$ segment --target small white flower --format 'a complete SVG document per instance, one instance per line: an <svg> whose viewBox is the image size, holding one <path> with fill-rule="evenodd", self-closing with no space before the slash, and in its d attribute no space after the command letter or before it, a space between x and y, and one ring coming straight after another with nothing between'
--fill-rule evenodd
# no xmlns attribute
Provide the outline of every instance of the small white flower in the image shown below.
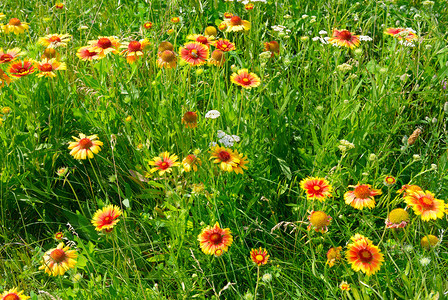
<svg viewBox="0 0 448 300"><path fill-rule="evenodd" d="M217 137L220 138L224 137L226 134L224 131L220 130L218 130L217 133Z"/></svg>
<svg viewBox="0 0 448 300"><path fill-rule="evenodd" d="M429 257L422 257L419 261L422 266L424 267L430 264L431 260Z"/></svg>
<svg viewBox="0 0 448 300"><path fill-rule="evenodd" d="M320 35L324 35L329 33L328 32L324 30L320 30L319 33Z"/></svg>
<svg viewBox="0 0 448 300"><path fill-rule="evenodd" d="M217 144L216 142L210 142L209 145L210 148L212 148L218 145Z"/></svg>
<svg viewBox="0 0 448 300"><path fill-rule="evenodd" d="M437 171L438 167L436 164L431 164L431 170L436 171Z"/></svg>
<svg viewBox="0 0 448 300"><path fill-rule="evenodd" d="M220 112L216 110L211 110L206 113L205 118L210 119L215 119L219 117L220 117Z"/></svg>
<svg viewBox="0 0 448 300"><path fill-rule="evenodd" d="M233 140L238 143L239 141L240 143L241 139L240 137L236 135L232 135Z"/></svg>
<svg viewBox="0 0 448 300"><path fill-rule="evenodd" d="M369 161L375 161L377 159L377 155L373 153L372 152L369 156Z"/></svg>
<svg viewBox="0 0 448 300"><path fill-rule="evenodd" d="M366 36L363 35L359 36L359 40L362 41L370 41L374 40L369 36Z"/></svg>
<svg viewBox="0 0 448 300"><path fill-rule="evenodd" d="M409 253L413 251L414 247L412 245L408 244L406 245L405 245L403 249L405 249L403 250Z"/></svg>
<svg viewBox="0 0 448 300"><path fill-rule="evenodd" d="M305 19L309 17L308 15L304 14L303 16L302 14L302 19Z"/></svg>
<svg viewBox="0 0 448 300"><path fill-rule="evenodd" d="M262 281L266 283L270 282L272 279L272 275L269 273L265 273L262 277Z"/></svg>
<svg viewBox="0 0 448 300"><path fill-rule="evenodd" d="M293 17L291 15L287 14L285 16L284 14L284 19L290 19Z"/></svg>

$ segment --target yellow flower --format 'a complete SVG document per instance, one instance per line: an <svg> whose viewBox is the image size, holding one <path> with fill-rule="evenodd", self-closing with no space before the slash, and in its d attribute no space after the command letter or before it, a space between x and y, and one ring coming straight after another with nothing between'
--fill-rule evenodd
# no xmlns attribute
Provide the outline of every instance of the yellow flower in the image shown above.
<svg viewBox="0 0 448 300"><path fill-rule="evenodd" d="M94 154L97 154L101 150L102 142L98 140L96 135L87 136L81 133L80 132L79 137L81 138L73 137L76 141L74 142L70 142L68 149L71 149L70 155L72 155L76 159L84 159L88 158L90 159L94 157Z"/></svg>
<svg viewBox="0 0 448 300"><path fill-rule="evenodd" d="M76 263L77 263L76 259L78 255L76 250L69 250L69 247L64 247L64 243L60 243L56 248L51 249L44 254L43 259L43 265L39 267L40 270L44 270L47 273L52 276L62 275L68 270L75 267Z"/></svg>

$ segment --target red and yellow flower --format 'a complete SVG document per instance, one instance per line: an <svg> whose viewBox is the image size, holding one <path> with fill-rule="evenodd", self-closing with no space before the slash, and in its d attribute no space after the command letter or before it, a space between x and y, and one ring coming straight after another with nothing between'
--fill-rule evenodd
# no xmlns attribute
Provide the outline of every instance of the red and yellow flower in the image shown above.
<svg viewBox="0 0 448 300"><path fill-rule="evenodd" d="M100 51L93 50L92 47L88 46L85 46L78 49L76 56L82 60L86 61L90 61L99 59L100 57Z"/></svg>
<svg viewBox="0 0 448 300"><path fill-rule="evenodd" d="M171 17L171 22L175 24L176 24L180 22L180 18L178 17L173 17L172 19Z"/></svg>
<svg viewBox="0 0 448 300"><path fill-rule="evenodd" d="M52 276L63 275L68 270L75 267L76 263L77 263L76 259L78 255L76 250L69 250L69 246L64 247L64 243L61 242L56 248L51 249L44 254L43 259L43 265L39 267L40 270L44 270L47 273Z"/></svg>
<svg viewBox="0 0 448 300"><path fill-rule="evenodd" d="M56 3L54 7L54 8L59 9L63 9L64 8L64 4L62 3Z"/></svg>
<svg viewBox="0 0 448 300"><path fill-rule="evenodd" d="M391 186L395 184L396 183L396 179L392 176L386 176L383 183L385 184L383 185L390 186Z"/></svg>
<svg viewBox="0 0 448 300"><path fill-rule="evenodd" d="M25 54L26 53L20 50L22 49L15 47L17 48L9 49L5 52L4 53L3 48L0 48L0 64L7 63L8 63Z"/></svg>
<svg viewBox="0 0 448 300"><path fill-rule="evenodd" d="M8 85L11 83L11 79L4 71L0 69L0 88L3 88L3 86Z"/></svg>
<svg viewBox="0 0 448 300"><path fill-rule="evenodd" d="M30 297L25 295L23 295L24 291L18 291L18 289L17 287L3 292L0 296L1 297L0 299L3 300L25 300L30 299Z"/></svg>
<svg viewBox="0 0 448 300"><path fill-rule="evenodd" d="M207 36L195 34L191 34L187 36L187 39L192 40L196 42L200 43L210 48L210 45L213 45L214 41L214 36Z"/></svg>
<svg viewBox="0 0 448 300"><path fill-rule="evenodd" d="M249 21L243 20L238 16L234 16L229 19L225 19L224 22L226 23L227 27L226 32L233 32L246 31L250 30L251 26L251 24Z"/></svg>
<svg viewBox="0 0 448 300"><path fill-rule="evenodd" d="M158 156L153 158L153 160L149 162L149 165L154 166L154 167L150 169L150 172L153 173L157 171L159 171L159 175L161 176L165 174L166 173L171 173L172 169L172 167L180 166L180 162L177 162L178 158L178 156L174 154L170 156L169 152L163 152Z"/></svg>
<svg viewBox="0 0 448 300"><path fill-rule="evenodd" d="M421 215L421 219L424 221L435 220L444 216L445 205L444 200L436 199L434 194L429 191L421 191L407 191L407 196L404 197L405 202L411 207L416 215Z"/></svg>
<svg viewBox="0 0 448 300"><path fill-rule="evenodd" d="M219 224L218 222L212 227L208 226L202 230L198 237L198 241L200 242L200 247L202 251L206 254L211 255L215 255L219 256L228 251L228 249L231 245L233 241L233 236L232 238L231 232L229 228L221 229Z"/></svg>
<svg viewBox="0 0 448 300"><path fill-rule="evenodd" d="M211 149L211 158L209 159L214 159L214 161L212 162L219 164L220 168L224 171L232 172L237 166L238 163L240 163L240 158L230 149L223 147L217 145Z"/></svg>
<svg viewBox="0 0 448 300"><path fill-rule="evenodd" d="M258 266L264 265L267 263L270 256L267 251L266 249L260 247L259 249L251 249L250 254L251 260Z"/></svg>
<svg viewBox="0 0 448 300"><path fill-rule="evenodd" d="M47 59L45 58L40 62L36 62L36 66L39 71L37 74L38 77L47 77L52 78L56 77L56 75L54 71L66 70L66 64L62 62L57 61L55 58L51 59Z"/></svg>
<svg viewBox="0 0 448 300"><path fill-rule="evenodd" d="M66 47L68 42L71 40L71 35L67 34L50 34L39 38L37 43L46 47L54 48L61 47Z"/></svg>
<svg viewBox="0 0 448 300"><path fill-rule="evenodd" d="M391 211L390 212L387 219L386 220L386 228L403 228L406 226L409 221L409 215L407 211L401 208L398 208Z"/></svg>
<svg viewBox="0 0 448 300"><path fill-rule="evenodd" d="M245 5L245 9L248 10L253 10L254 8L254 4L253 3L249 3Z"/></svg>
<svg viewBox="0 0 448 300"><path fill-rule="evenodd" d="M342 281L340 285L339 284L339 288L343 291L349 291L350 289L350 283L349 285L346 281Z"/></svg>
<svg viewBox="0 0 448 300"><path fill-rule="evenodd" d="M145 22L143 25L144 28L148 30L152 28L153 27L153 23L148 21L149 22Z"/></svg>
<svg viewBox="0 0 448 300"><path fill-rule="evenodd" d="M127 43L123 43L122 47L127 48L121 52L122 55L126 55L127 62L130 64L134 63L137 60L144 55L143 51L150 46L150 42L146 39L143 39L139 41L132 41Z"/></svg>
<svg viewBox="0 0 448 300"><path fill-rule="evenodd" d="M404 39L408 41L412 41L418 39L418 37L413 30L402 28L387 28L384 32L384 34L392 36L395 38L400 39Z"/></svg>
<svg viewBox="0 0 448 300"><path fill-rule="evenodd" d="M326 200L326 198L332 197L332 187L327 180L323 178L313 177L307 177L300 182L300 186L302 189L306 191L308 200L309 199L316 199L320 201L322 201Z"/></svg>
<svg viewBox="0 0 448 300"><path fill-rule="evenodd" d="M242 87L246 89L248 89L259 86L261 82L260 78L254 73L249 73L247 69L241 69L236 72L238 73L233 73L230 78L231 82Z"/></svg>
<svg viewBox="0 0 448 300"><path fill-rule="evenodd" d="M11 18L8 23L9 24L1 25L1 27L3 32L7 34L9 33L20 34L24 32L29 29L29 24L24 22L21 22L19 19L15 18Z"/></svg>
<svg viewBox="0 0 448 300"><path fill-rule="evenodd" d="M330 223L332 219L333 218L325 213L326 212L320 211L312 211L310 215L309 214L308 219L310 223L307 228L309 231L312 227L313 228L318 232L324 233L328 231L328 226Z"/></svg>
<svg viewBox="0 0 448 300"><path fill-rule="evenodd" d="M193 171L197 172L198 168L198 166L202 166L202 162L197 156L193 154L189 154L182 160L182 164L184 169L186 172L190 172L193 168Z"/></svg>
<svg viewBox="0 0 448 300"><path fill-rule="evenodd" d="M348 186L354 188L354 191L349 191L344 194L345 203L357 209L361 210L365 207L371 209L375 207L375 201L374 196L380 195L382 194L381 190L371 188L371 185L367 184L359 184L355 186Z"/></svg>
<svg viewBox="0 0 448 300"><path fill-rule="evenodd" d="M271 52L271 57L275 57L273 56L280 53L280 46L278 42L276 41L272 41L268 42L264 42L265 50Z"/></svg>
<svg viewBox="0 0 448 300"><path fill-rule="evenodd" d="M18 78L31 74L36 70L34 66L34 62L31 60L26 59L22 61L20 61L20 60L16 62L11 64L8 71L10 75Z"/></svg>
<svg viewBox="0 0 448 300"><path fill-rule="evenodd" d="M107 37L100 36L97 40L93 40L88 42L88 43L91 47L91 51L99 52L98 53L99 58L101 58L105 57L108 53L119 54L119 50L120 44L117 38L111 36Z"/></svg>
<svg viewBox="0 0 448 300"><path fill-rule="evenodd" d="M327 41L332 44L336 44L342 47L346 47L352 49L358 47L360 42L359 37L358 35L355 35L349 31L344 29L344 30L333 29L333 34L332 38L331 38Z"/></svg>
<svg viewBox="0 0 448 300"><path fill-rule="evenodd" d="M175 68L177 64L177 58L175 53L171 50L165 50L161 52L159 52L157 63L158 67L168 69Z"/></svg>
<svg viewBox="0 0 448 300"><path fill-rule="evenodd" d="M409 193L419 191L423 191L419 186L415 185L409 185L405 184L407 185L403 185L402 188L397 191L398 195L399 194L403 193L403 197L406 197Z"/></svg>
<svg viewBox="0 0 448 300"><path fill-rule="evenodd" d="M198 42L190 42L183 45L185 46L180 48L180 55L181 59L187 63L192 66L197 66L205 64L208 58L209 54L209 48L203 44L202 44Z"/></svg>
<svg viewBox="0 0 448 300"><path fill-rule="evenodd" d="M183 115L182 119L182 123L188 128L192 128L192 129L197 127L197 122L198 116L196 112L192 111L188 111Z"/></svg>
<svg viewBox="0 0 448 300"><path fill-rule="evenodd" d="M239 159L239 161L233 169L233 171L237 174L242 174L244 173L243 169L247 170L247 168L246 164L248 164L248 158L246 155L245 157L243 153L238 153L237 149L236 151L235 149L234 152L235 156Z"/></svg>
<svg viewBox="0 0 448 300"><path fill-rule="evenodd" d="M95 226L95 230L97 231L101 231L103 230L108 233L112 231L114 226L119 222L118 216L119 218L122 214L121 210L118 206L114 205L109 205L105 207L96 211L91 221L91 223Z"/></svg>
<svg viewBox="0 0 448 300"><path fill-rule="evenodd" d="M57 232L56 234L55 232L54 238L57 240L62 240L64 238L64 234L61 232Z"/></svg>
<svg viewBox="0 0 448 300"><path fill-rule="evenodd" d="M72 136L73 139L75 139L75 142L70 142L68 149L71 149L70 155L72 155L75 159L79 159L83 160L88 158L91 159L95 156L93 155L96 154L102 149L99 147L103 146L103 143L97 139L97 135L86 136L80 132L79 138Z"/></svg>
<svg viewBox="0 0 448 300"><path fill-rule="evenodd" d="M381 266L384 261L384 257L379 248L372 243L369 239L364 238L360 238L355 242L348 245L348 249L346 253L346 257L349 263L351 263L352 269L357 272L360 271L364 273L369 276L375 273L380 270Z"/></svg>
<svg viewBox="0 0 448 300"><path fill-rule="evenodd" d="M333 267L335 264L341 260L342 256L341 254L342 248L341 246L337 247L333 247L329 249L326 255L327 256L327 260L326 264L330 265L329 266L329 267Z"/></svg>
<svg viewBox="0 0 448 300"><path fill-rule="evenodd" d="M216 41L214 45L216 48L224 52L226 52L231 51L236 49L235 44L226 39L221 39L217 41Z"/></svg>

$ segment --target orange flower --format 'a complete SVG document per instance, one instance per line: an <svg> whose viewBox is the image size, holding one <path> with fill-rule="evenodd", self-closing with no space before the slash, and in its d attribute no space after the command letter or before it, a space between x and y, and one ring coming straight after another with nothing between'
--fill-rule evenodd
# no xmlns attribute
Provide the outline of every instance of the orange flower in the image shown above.
<svg viewBox="0 0 448 300"><path fill-rule="evenodd" d="M329 249L326 255L327 256L327 260L326 264L328 264L330 268L331 267L335 265L335 263L341 260L341 255L342 247L340 246L338 247L333 247Z"/></svg>
<svg viewBox="0 0 448 300"><path fill-rule="evenodd" d="M5 82L8 86L11 82L11 79L10 78L4 71L0 69L0 88L2 88L5 84Z"/></svg>
<svg viewBox="0 0 448 300"><path fill-rule="evenodd" d="M56 77L56 75L53 71L60 70L66 70L66 64L58 61L54 58L52 59L48 59L44 58L41 62L37 62L36 65L39 71L41 71L36 75L39 77L47 77L52 78Z"/></svg>
<svg viewBox="0 0 448 300"><path fill-rule="evenodd" d="M104 37L100 36L97 40L93 40L88 42L88 43L91 47L91 51L99 52L98 53L99 58L101 58L105 57L108 53L118 54L120 45L119 41L114 37L110 36L111 37Z"/></svg>
<svg viewBox="0 0 448 300"><path fill-rule="evenodd" d="M224 171L232 172L237 166L238 163L240 163L240 160L234 152L230 149L225 148L225 147L216 146L211 149L211 158L209 159L214 159L213 163L217 163L220 164L220 168Z"/></svg>
<svg viewBox="0 0 448 300"><path fill-rule="evenodd" d="M233 73L230 78L233 83L243 87L243 88L248 89L255 87L258 87L260 84L260 79L257 75L253 73L249 73L247 69L242 69L237 71L237 73Z"/></svg>
<svg viewBox="0 0 448 300"><path fill-rule="evenodd" d="M392 176L386 176L383 183L385 184L383 185L389 186L394 185L396 183L396 179Z"/></svg>
<svg viewBox="0 0 448 300"><path fill-rule="evenodd" d="M23 295L23 291L18 292L18 291L17 287L6 291L5 291L0 295L1 299L2 300L25 300L30 299L30 297L25 295Z"/></svg>
<svg viewBox="0 0 448 300"><path fill-rule="evenodd" d="M443 218L444 214L445 205L444 200L436 199L434 194L429 191L424 192L416 190L418 191L408 191L404 199L407 204L412 207L416 215L421 215L421 219L424 221L435 220L439 218Z"/></svg>
<svg viewBox="0 0 448 300"><path fill-rule="evenodd" d="M137 60L144 55L143 51L151 45L147 39L143 39L139 41L132 41L128 43L124 43L121 47L128 48L121 52L122 55L126 54L127 62L130 64L132 64Z"/></svg>
<svg viewBox="0 0 448 300"><path fill-rule="evenodd" d="M182 123L188 128L192 128L192 129L197 127L197 117L198 117L197 113L192 111L187 111L182 118Z"/></svg>
<svg viewBox="0 0 448 300"><path fill-rule="evenodd" d="M316 199L320 201L324 201L327 197L332 197L332 187L327 180L323 178L313 177L307 177L300 182L300 187L304 190L306 191L308 200L309 199Z"/></svg>
<svg viewBox="0 0 448 300"><path fill-rule="evenodd" d="M148 30L152 28L153 24L154 23L147 21L149 22L145 22L143 25L144 28Z"/></svg>
<svg viewBox="0 0 448 300"><path fill-rule="evenodd" d="M195 155L194 154L190 154L182 160L182 164L184 169L186 172L190 172L192 168L195 172L197 172L198 168L198 164L200 166L202 165L202 161Z"/></svg>
<svg viewBox="0 0 448 300"><path fill-rule="evenodd" d="M87 136L81 133L79 135L80 138L72 137L76 142L70 142L68 149L71 149L70 155L71 155L76 159L81 159L83 160L87 158L91 159L102 149L99 147L103 146L103 143L97 139L97 135Z"/></svg>
<svg viewBox="0 0 448 300"><path fill-rule="evenodd" d="M211 255L215 255L219 256L228 251L228 249L231 245L233 241L233 236L232 238L231 232L229 228L221 229L217 221L214 227L208 226L202 230L198 237L198 241L200 242L200 247L202 251L206 254Z"/></svg>
<svg viewBox="0 0 448 300"><path fill-rule="evenodd" d="M29 29L29 24L24 22L22 23L19 19L15 18L11 18L8 23L9 24L3 25L1 25L1 27L4 33L8 34L9 33L20 34L24 32Z"/></svg>
<svg viewBox="0 0 448 300"><path fill-rule="evenodd" d="M171 173L171 168L177 166L181 165L179 164L181 163L177 162L178 156L174 154L170 156L169 152L163 152L158 156L153 158L153 160L149 162L149 165L154 166L154 167L150 169L150 172L153 173L157 171L159 171L159 175L161 176L165 174L167 171L167 173Z"/></svg>
<svg viewBox="0 0 448 300"><path fill-rule="evenodd" d="M39 38L37 43L46 47L54 48L61 47L66 47L68 42L71 40L71 35L67 34L61 34L63 35L57 34L51 34L44 37Z"/></svg>
<svg viewBox="0 0 448 300"><path fill-rule="evenodd" d="M248 10L253 10L254 6L254 4L253 3L249 3L245 5L245 9Z"/></svg>
<svg viewBox="0 0 448 300"><path fill-rule="evenodd" d="M88 46L84 46L84 47L79 48L76 55L79 58L82 60L86 61L90 61L95 60L101 58L99 57L100 51L93 50L92 47Z"/></svg>
<svg viewBox="0 0 448 300"><path fill-rule="evenodd" d="M342 281L340 285L339 284L339 288L343 291L348 291L350 290L350 286L346 281Z"/></svg>
<svg viewBox="0 0 448 300"><path fill-rule="evenodd" d="M0 64L7 63L8 63L25 54L26 53L20 50L22 49L18 48L9 49L5 52L4 53L3 48L0 48Z"/></svg>
<svg viewBox="0 0 448 300"><path fill-rule="evenodd" d="M329 39L329 43L333 44L335 43L340 46L343 47L347 47L351 49L358 47L360 42L359 40L359 36L355 35L349 31L344 29L345 30L341 30L333 29L333 37Z"/></svg>
<svg viewBox="0 0 448 300"><path fill-rule="evenodd" d="M187 39L192 40L196 42L200 43L210 48L210 45L212 45L214 41L214 37L212 36L206 36L195 34L191 34L187 36Z"/></svg>
<svg viewBox="0 0 448 300"><path fill-rule="evenodd" d="M398 28L387 28L384 32L384 34L389 35L401 40L401 39L405 39L408 41L412 41L418 39L418 37L412 29Z"/></svg>
<svg viewBox="0 0 448 300"><path fill-rule="evenodd" d="M204 64L208 58L209 54L209 50L208 47L198 42L190 42L183 45L185 46L180 48L180 55L181 59L192 66L198 66Z"/></svg>
<svg viewBox="0 0 448 300"><path fill-rule="evenodd" d="M406 197L410 192L423 191L419 186L415 185L403 185L402 188L397 191L398 195L399 194L403 193L403 197Z"/></svg>
<svg viewBox="0 0 448 300"><path fill-rule="evenodd" d="M384 261L384 257L379 248L373 244L370 240L362 238L357 241L348 245L348 249L346 253L346 257L348 261L352 266L353 271L361 271L369 276L375 273L380 270L381 266Z"/></svg>
<svg viewBox="0 0 448 300"><path fill-rule="evenodd" d="M407 224L409 220L409 215L407 211L401 208L399 208L392 210L389 214L387 219L386 220L386 228L404 228Z"/></svg>
<svg viewBox="0 0 448 300"><path fill-rule="evenodd" d="M236 45L232 43L228 40L224 39L219 39L221 40L216 41L214 45L216 48L224 52L226 52L231 51L236 49L235 46Z"/></svg>
<svg viewBox="0 0 448 300"><path fill-rule="evenodd" d="M365 207L371 209L375 207L375 203L374 196L380 195L382 194L381 190L377 189L372 189L369 184L359 184L355 186L348 186L355 188L353 191L349 191L344 194L345 203L357 209L361 210Z"/></svg>
<svg viewBox="0 0 448 300"><path fill-rule="evenodd" d="M233 14L229 12L226 12L223 14L225 20L226 19L231 19L233 16Z"/></svg>
<svg viewBox="0 0 448 300"><path fill-rule="evenodd" d="M178 17L173 17L171 20L172 23L176 24L180 22L180 18Z"/></svg>
<svg viewBox="0 0 448 300"><path fill-rule="evenodd" d="M264 265L267 263L270 256L267 252L266 249L262 249L261 247L258 249L251 249L250 254L252 261L258 266Z"/></svg>
<svg viewBox="0 0 448 300"><path fill-rule="evenodd" d="M119 218L122 214L122 213L121 209L117 206L111 204L96 211L91 221L91 222L95 227L95 231L100 231L104 230L108 233L112 231L114 226L119 222L118 216Z"/></svg>
<svg viewBox="0 0 448 300"><path fill-rule="evenodd" d="M43 265L39 266L39 270L43 270L47 273L52 276L63 275L68 270L75 267L76 263L77 263L76 259L78 255L76 250L69 250L69 246L64 247L64 243L62 242L55 248L51 249L44 254L43 259Z"/></svg>
<svg viewBox="0 0 448 300"><path fill-rule="evenodd" d="M18 62L14 63L11 64L8 71L10 75L18 78L21 77L28 75L32 73L36 70L34 67L34 63L30 60L25 59L27 60L21 61L19 60Z"/></svg>
<svg viewBox="0 0 448 300"><path fill-rule="evenodd" d="M328 225L329 225L331 220L332 220L331 216L328 216L325 212L321 211L312 211L308 218L310 223L307 228L309 231L312 227L318 232L324 233L328 231Z"/></svg>
<svg viewBox="0 0 448 300"><path fill-rule="evenodd" d="M158 67L163 68L172 69L170 68L175 68L177 64L177 59L176 55L173 51L169 50L164 50L163 52L159 53L157 63Z"/></svg>
<svg viewBox="0 0 448 300"><path fill-rule="evenodd" d="M237 174L242 174L244 173L243 169L247 170L247 168L246 164L249 162L247 156L243 156L245 155L242 153L238 153L238 152L236 149L234 152L235 156L239 159L239 161L233 169L233 171Z"/></svg>
<svg viewBox="0 0 448 300"><path fill-rule="evenodd" d="M224 52L218 49L216 49L212 52L211 57L208 61L208 64L220 67L224 64L225 60L224 56Z"/></svg>
<svg viewBox="0 0 448 300"><path fill-rule="evenodd" d="M266 52L267 51L270 51L271 53L271 57L274 57L275 54L279 54L280 50L280 46L278 42L276 41L269 41L271 42L266 42L264 43Z"/></svg>
<svg viewBox="0 0 448 300"><path fill-rule="evenodd" d="M222 22L218 25L218 29L221 31L225 31L227 28L227 24L226 22Z"/></svg>
<svg viewBox="0 0 448 300"><path fill-rule="evenodd" d="M62 240L64 236L65 235L61 232L57 232L54 236L55 239L58 240Z"/></svg>
<svg viewBox="0 0 448 300"><path fill-rule="evenodd" d="M227 32L233 32L246 31L250 30L251 26L251 24L249 21L243 20L239 17L238 16L234 16L229 19L225 19L224 22L226 23L227 27L226 33Z"/></svg>

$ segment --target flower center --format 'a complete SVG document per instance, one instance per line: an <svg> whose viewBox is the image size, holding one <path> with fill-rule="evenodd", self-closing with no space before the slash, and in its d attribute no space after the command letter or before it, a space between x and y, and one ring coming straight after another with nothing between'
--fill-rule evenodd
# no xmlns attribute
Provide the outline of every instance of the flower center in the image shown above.
<svg viewBox="0 0 448 300"><path fill-rule="evenodd" d="M349 32L351 31L345 30L343 30L338 33L338 38L342 40L349 41L351 40L352 36L353 35Z"/></svg>
<svg viewBox="0 0 448 300"><path fill-rule="evenodd" d="M214 234L211 234L209 238L211 243L213 243L215 245L220 244L222 242L222 238L223 239L221 234L217 233L212 233Z"/></svg>
<svg viewBox="0 0 448 300"><path fill-rule="evenodd" d="M8 300L20 300L20 299L19 295L18 297L16 293L12 293L8 294L1 299Z"/></svg>
<svg viewBox="0 0 448 300"><path fill-rule="evenodd" d="M59 42L61 42L61 40L59 36L53 36L49 38L50 43Z"/></svg>
<svg viewBox="0 0 448 300"><path fill-rule="evenodd" d="M366 199L370 197L371 196L371 192L369 186L367 185L360 185L355 188L354 193L356 197L357 198L362 199Z"/></svg>
<svg viewBox="0 0 448 300"><path fill-rule="evenodd" d="M320 191L321 189L321 187L316 185L312 188L316 191Z"/></svg>
<svg viewBox="0 0 448 300"><path fill-rule="evenodd" d="M327 217L326 213L325 213L321 211L314 211L310 217L310 223L315 226L318 227L323 227L327 225L328 218Z"/></svg>
<svg viewBox="0 0 448 300"><path fill-rule="evenodd" d="M241 80L245 83L249 83L249 79L248 78L244 78Z"/></svg>
<svg viewBox="0 0 448 300"><path fill-rule="evenodd" d="M29 70L31 69L29 69L25 67L21 67L17 69L17 73L20 74L26 74L31 71Z"/></svg>
<svg viewBox="0 0 448 300"><path fill-rule="evenodd" d="M19 19L15 18L11 18L9 22L9 25L18 26L22 25L21 24L21 21Z"/></svg>
<svg viewBox="0 0 448 300"><path fill-rule="evenodd" d="M222 61L223 59L223 52L219 50L214 50L212 53L212 58L217 61Z"/></svg>
<svg viewBox="0 0 448 300"><path fill-rule="evenodd" d="M196 122L197 118L197 116L195 112L189 111L185 113L184 118L185 122L189 123L193 123Z"/></svg>
<svg viewBox="0 0 448 300"><path fill-rule="evenodd" d="M81 139L78 143L81 149L89 149L93 146L93 142L88 138L85 138Z"/></svg>
<svg viewBox="0 0 448 300"><path fill-rule="evenodd" d="M175 58L175 56L173 52L169 50L164 50L166 51L163 51L161 55L161 59L166 62L170 62L174 60Z"/></svg>
<svg viewBox="0 0 448 300"><path fill-rule="evenodd" d="M128 46L128 49L130 52L141 51L142 49L141 43L137 41L131 41Z"/></svg>
<svg viewBox="0 0 448 300"><path fill-rule="evenodd" d="M433 200L432 198L427 196L422 196L424 197L421 197L420 201L422 205L426 208L429 208L433 206Z"/></svg>
<svg viewBox="0 0 448 300"><path fill-rule="evenodd" d="M50 256L56 263L60 263L64 261L66 259L66 255L64 251L65 250L60 249L56 249L51 252Z"/></svg>
<svg viewBox="0 0 448 300"><path fill-rule="evenodd" d="M110 39L106 38L100 38L97 43L97 44L100 48L105 49L112 47L112 41L111 43Z"/></svg>
<svg viewBox="0 0 448 300"><path fill-rule="evenodd" d="M371 262L373 257L372 253L368 250L366 249L362 249L359 253L359 258L363 263L367 263Z"/></svg>
<svg viewBox="0 0 448 300"><path fill-rule="evenodd" d="M45 57L50 59L56 57L57 52L56 51L54 48L48 48L44 50L43 56L45 56Z"/></svg>
<svg viewBox="0 0 448 300"><path fill-rule="evenodd" d="M198 58L198 54L196 53L198 53L197 49L191 49L190 51L190 55L194 58Z"/></svg>
<svg viewBox="0 0 448 300"><path fill-rule="evenodd" d="M233 16L230 20L231 25L240 25L242 24L242 20L241 18L237 16Z"/></svg>
<svg viewBox="0 0 448 300"><path fill-rule="evenodd" d="M48 63L45 63L40 66L40 70L44 72L51 72L53 69L52 65Z"/></svg>
<svg viewBox="0 0 448 300"><path fill-rule="evenodd" d="M218 154L218 156L221 161L226 162L230 160L231 158L231 154L230 156L229 152L225 151L220 151Z"/></svg>
<svg viewBox="0 0 448 300"><path fill-rule="evenodd" d="M199 36L196 40L198 42L204 44L208 44L208 40L207 38L203 36Z"/></svg>
<svg viewBox="0 0 448 300"><path fill-rule="evenodd" d="M90 51L86 49L84 53L85 56L88 57L92 57L98 54L96 53L98 52L92 51Z"/></svg>
<svg viewBox="0 0 448 300"><path fill-rule="evenodd" d="M409 217L409 214L403 209L400 208L392 210L389 214L389 221L394 224L399 224L404 221L407 221Z"/></svg>
<svg viewBox="0 0 448 300"><path fill-rule="evenodd" d="M169 168L169 163L164 161L165 162L160 163L160 169L164 170L168 168Z"/></svg>
<svg viewBox="0 0 448 300"><path fill-rule="evenodd" d="M107 216L103 219L103 223L107 224L111 224L113 220L111 217L112 216Z"/></svg>
<svg viewBox="0 0 448 300"><path fill-rule="evenodd" d="M263 261L264 259L264 258L261 254L257 254L259 255L256 255L255 259L258 261Z"/></svg>
<svg viewBox="0 0 448 300"><path fill-rule="evenodd" d="M9 54L5 54L7 53L4 54L0 56L0 61L3 62L8 62L12 60L13 58L13 56Z"/></svg>

